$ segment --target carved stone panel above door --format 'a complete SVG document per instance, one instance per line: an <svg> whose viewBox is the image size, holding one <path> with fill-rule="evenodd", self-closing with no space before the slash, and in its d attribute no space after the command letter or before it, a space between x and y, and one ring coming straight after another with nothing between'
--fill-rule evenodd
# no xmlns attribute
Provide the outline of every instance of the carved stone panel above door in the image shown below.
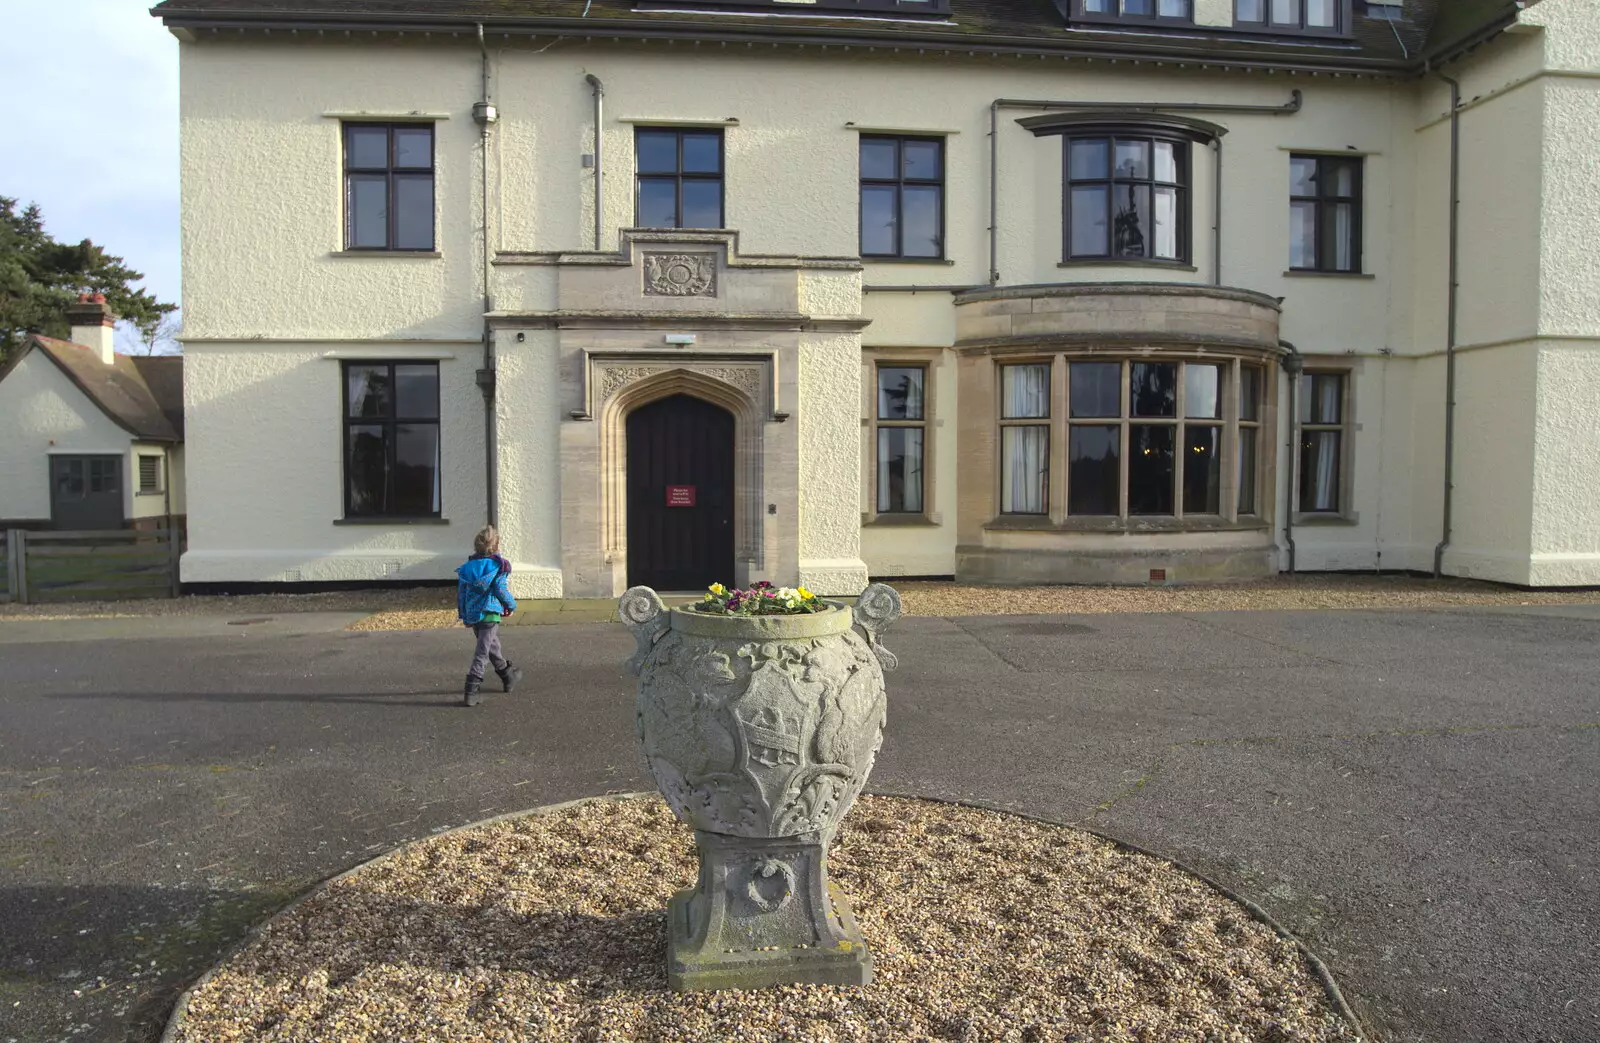
<svg viewBox="0 0 1600 1043"><path fill-rule="evenodd" d="M717 255L709 252L690 253L644 253L643 258L644 294L648 296L697 297L716 297L718 292L717 279Z"/></svg>

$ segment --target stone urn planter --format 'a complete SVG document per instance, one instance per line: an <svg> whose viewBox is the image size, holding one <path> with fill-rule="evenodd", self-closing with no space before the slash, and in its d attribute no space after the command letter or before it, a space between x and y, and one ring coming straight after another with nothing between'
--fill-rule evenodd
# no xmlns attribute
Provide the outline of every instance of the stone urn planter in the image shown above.
<svg viewBox="0 0 1600 1043"><path fill-rule="evenodd" d="M827 880L827 849L838 825L862 790L881 744L886 705L883 673L897 665L878 637L900 614L899 596L892 588L874 583L852 609L832 602L813 614L730 616L667 608L649 587L633 587L620 598L620 614L639 644L626 668L638 677L637 720L645 755L660 790L679 819L693 827L700 863L698 886L678 893L669 903L668 976L673 989L753 988L788 983L860 985L870 981L873 962L844 895Z"/></svg>

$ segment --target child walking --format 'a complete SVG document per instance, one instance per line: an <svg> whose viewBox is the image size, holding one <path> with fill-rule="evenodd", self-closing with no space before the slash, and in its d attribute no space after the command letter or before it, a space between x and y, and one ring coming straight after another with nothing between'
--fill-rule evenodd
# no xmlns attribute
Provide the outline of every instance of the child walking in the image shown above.
<svg viewBox="0 0 1600 1043"><path fill-rule="evenodd" d="M511 693L523 672L503 657L499 635L499 623L516 610L516 603L507 582L510 571L509 563L499 556L499 537L494 527L488 526L478 532L474 539L474 554L457 570L458 580L458 617L476 634L476 647L465 683L463 705L471 707L479 704L486 665L492 665L502 682L504 692Z"/></svg>

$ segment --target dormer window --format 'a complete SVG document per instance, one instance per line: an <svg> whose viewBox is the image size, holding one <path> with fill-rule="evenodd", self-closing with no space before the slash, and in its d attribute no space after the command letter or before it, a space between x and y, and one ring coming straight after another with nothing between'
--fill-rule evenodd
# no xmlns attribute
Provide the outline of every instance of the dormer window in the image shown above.
<svg viewBox="0 0 1600 1043"><path fill-rule="evenodd" d="M867 16L886 16L898 19L910 16L928 16L947 17L950 11L949 0L692 0L687 4L682 0L635 0L634 9L640 11L680 10L686 7L699 11L768 12L776 11L788 15L826 17L845 11Z"/></svg>
<svg viewBox="0 0 1600 1043"><path fill-rule="evenodd" d="M1235 0L1235 28L1302 34L1340 35L1347 32L1350 21L1350 0Z"/></svg>
<svg viewBox="0 0 1600 1043"><path fill-rule="evenodd" d="M1193 0L1071 0L1071 17L1077 22L1113 22L1121 24L1150 25L1193 25Z"/></svg>

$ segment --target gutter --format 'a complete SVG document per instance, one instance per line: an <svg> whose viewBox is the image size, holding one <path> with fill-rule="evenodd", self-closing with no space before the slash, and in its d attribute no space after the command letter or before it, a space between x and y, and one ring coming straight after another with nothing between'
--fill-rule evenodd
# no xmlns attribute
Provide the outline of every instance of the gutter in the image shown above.
<svg viewBox="0 0 1600 1043"><path fill-rule="evenodd" d="M989 249L988 282L991 287L999 285L998 256L998 114L1002 108L1021 109L1088 111L1114 111L1135 113L1188 112L1294 115L1303 108L1303 93L1294 88L1289 102L1279 105L1239 104L1123 102L1102 101L1038 100L999 98L990 103L989 138ZM1214 285L1221 285L1221 139L1215 139L1217 151L1217 204L1214 226Z"/></svg>
<svg viewBox="0 0 1600 1043"><path fill-rule="evenodd" d="M1457 80L1436 72L1436 76L1450 87L1450 182L1446 356L1446 391L1443 504L1442 509L1442 537L1434 550L1433 576L1436 580L1442 576L1443 556L1451 541L1453 530L1453 474L1457 369L1457 329L1459 262L1460 86Z"/></svg>
<svg viewBox="0 0 1600 1043"><path fill-rule="evenodd" d="M151 10L169 29L242 31L374 33L385 32L474 33L480 25L503 36L560 36L596 40L692 40L695 46L784 43L799 46L881 49L898 52L998 54L1094 60L1147 61L1208 68L1402 77L1411 70L1388 60L1341 56L1324 60L1301 55L1253 57L1250 51L1198 52L1179 48L1165 49L1105 42L1089 48L1078 42L1041 43L1039 37L914 31L900 23L890 30L806 26L800 34L780 25L753 24L733 30L715 28L717 12L708 12L706 21L575 18L484 18L478 21L402 16L295 13L291 17L253 16L227 10L174 12Z"/></svg>
<svg viewBox="0 0 1600 1043"><path fill-rule="evenodd" d="M591 73L584 77L593 89L594 156L594 206L593 249L596 253L601 250L603 231L604 178L603 169L603 111L604 85L598 77Z"/></svg>
<svg viewBox="0 0 1600 1043"><path fill-rule="evenodd" d="M1296 573L1296 546L1293 536L1294 519L1295 471L1298 459L1297 449L1299 425L1299 410L1298 405L1301 374L1303 370L1303 356L1291 342L1280 339L1278 343L1288 354L1280 360L1280 365L1289 380L1289 416L1288 469L1285 484L1283 531L1288 557L1288 574Z"/></svg>

